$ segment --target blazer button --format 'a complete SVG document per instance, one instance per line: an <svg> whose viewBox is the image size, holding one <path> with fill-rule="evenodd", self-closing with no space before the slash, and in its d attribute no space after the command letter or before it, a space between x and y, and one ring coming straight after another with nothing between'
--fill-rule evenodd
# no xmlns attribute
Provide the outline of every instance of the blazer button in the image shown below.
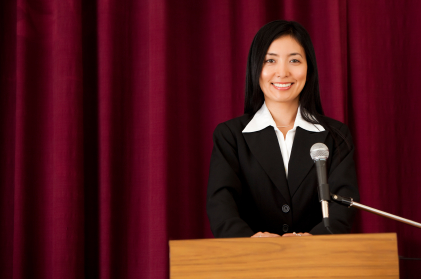
<svg viewBox="0 0 421 279"><path fill-rule="evenodd" d="M282 211L285 213L288 213L290 211L290 207L286 204L285 203L282 207Z"/></svg>
<svg viewBox="0 0 421 279"><path fill-rule="evenodd" d="M284 232L288 232L289 226L286 224L283 225L283 230Z"/></svg>

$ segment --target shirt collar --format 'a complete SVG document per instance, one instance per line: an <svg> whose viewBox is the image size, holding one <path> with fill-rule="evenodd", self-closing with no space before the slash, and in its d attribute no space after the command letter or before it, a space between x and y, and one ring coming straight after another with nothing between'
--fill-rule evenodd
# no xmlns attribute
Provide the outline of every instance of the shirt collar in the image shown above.
<svg viewBox="0 0 421 279"><path fill-rule="evenodd" d="M261 108L257 111L252 119L245 128L242 132L247 133L259 131L269 126L276 128L276 124L272 116L265 103L264 103ZM314 124L310 123L303 119L301 115L300 106L299 106L295 120L293 129L291 130L295 131L298 126L308 131L315 132L321 132L326 130L322 126L318 124Z"/></svg>

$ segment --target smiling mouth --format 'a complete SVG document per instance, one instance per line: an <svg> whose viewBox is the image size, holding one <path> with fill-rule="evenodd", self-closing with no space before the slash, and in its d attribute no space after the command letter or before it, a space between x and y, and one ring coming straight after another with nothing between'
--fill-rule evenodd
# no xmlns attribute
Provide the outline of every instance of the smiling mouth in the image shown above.
<svg viewBox="0 0 421 279"><path fill-rule="evenodd" d="M288 89L295 83L272 83L275 88L283 90Z"/></svg>

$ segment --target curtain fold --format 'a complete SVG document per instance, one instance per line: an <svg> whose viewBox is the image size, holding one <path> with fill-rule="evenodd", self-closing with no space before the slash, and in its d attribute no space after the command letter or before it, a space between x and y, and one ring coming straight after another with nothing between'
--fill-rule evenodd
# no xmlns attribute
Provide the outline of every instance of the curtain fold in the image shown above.
<svg viewBox="0 0 421 279"><path fill-rule="evenodd" d="M15 154L15 133L16 111L16 48L17 34L16 30L17 12L16 1L0 1L0 8L0 107L0 192L0 276L6 278L12 278L13 274L13 245L14 231L13 227L15 215L14 212L14 202Z"/></svg>
<svg viewBox="0 0 421 279"><path fill-rule="evenodd" d="M81 8L79 2L37 2L28 4L24 1L17 1L12 10L16 10L16 41L4 41L6 47L4 55L8 56L10 51L15 52L16 81L13 90L2 92L15 97L13 129L1 131L8 138L14 131L14 164L14 180L2 187L13 189L13 207L6 208L1 214L13 214L13 225L5 229L13 231L12 246L12 263L4 270L10 275L13 271L13 278L27 278L35 274L41 278L64 278L68 276L75 278L83 276L83 269L77 268L84 264L83 251L84 236L83 231L83 154L82 91L82 60L81 29L79 24L72 24L81 20ZM14 74L6 71L1 74L6 76Z"/></svg>
<svg viewBox="0 0 421 279"><path fill-rule="evenodd" d="M356 145L356 162L362 203L416 221L421 222L421 208L417 204L421 191L418 167L420 132L417 128L421 81L418 77L421 41L417 33L421 26L420 5L417 1L344 1L334 0L234 1L104 0L92 1L70 0L7 0L0 3L0 278L164 278L168 276L168 239L212 238L205 209L208 170L212 144L212 133L217 124L242 114L243 110L246 62L249 48L255 34L265 23L279 19L299 21L309 32L315 48L318 65L322 103L326 114L349 125ZM363 212L359 214L354 229L356 233L397 232L400 256L421 258L421 241L415 228ZM401 260L401 278L410 278L416 274L416 261Z"/></svg>
<svg viewBox="0 0 421 279"><path fill-rule="evenodd" d="M421 154L417 145L421 136L418 126L420 97L418 93L421 81L417 76L419 71L417 66L421 60L419 53L421 46L421 39L415 35L421 25L421 19L417 15L421 8L421 3L414 1L402 3L395 1L348 1L349 87L351 101L350 118L355 142L358 148L357 157L357 168L360 184L361 203L416 221L421 222L421 208L415 204L421 195L419 165L417 161ZM397 232L400 255L405 257L420 258L421 239L417 237L420 233L418 229L376 216L361 212L360 231L365 232ZM416 272L416 261L401 261L403 274L409 276L406 272L406 267Z"/></svg>

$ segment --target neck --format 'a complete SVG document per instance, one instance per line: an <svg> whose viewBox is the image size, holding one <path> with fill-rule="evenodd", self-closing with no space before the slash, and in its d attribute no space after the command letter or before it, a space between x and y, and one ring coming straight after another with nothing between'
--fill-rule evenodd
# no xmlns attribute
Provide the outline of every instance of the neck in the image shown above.
<svg viewBox="0 0 421 279"><path fill-rule="evenodd" d="M277 126L285 126L294 124L295 119L298 111L299 104L298 100L295 102L282 103L274 102L267 102L266 105L270 112Z"/></svg>

